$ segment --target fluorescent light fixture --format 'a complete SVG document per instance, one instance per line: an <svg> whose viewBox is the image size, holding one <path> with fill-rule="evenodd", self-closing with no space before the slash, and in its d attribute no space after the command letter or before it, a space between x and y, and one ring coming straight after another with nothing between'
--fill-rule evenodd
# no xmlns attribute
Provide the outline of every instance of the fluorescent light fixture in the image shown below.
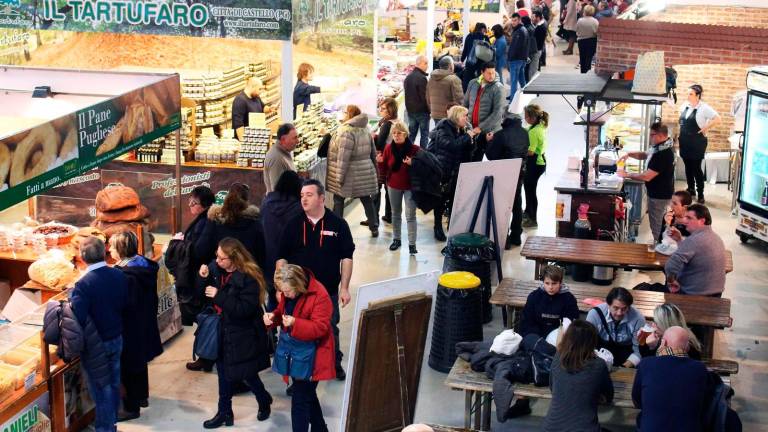
<svg viewBox="0 0 768 432"><path fill-rule="evenodd" d="M53 97L53 94L50 86L37 86L36 88L35 86L32 96L32 98L44 98Z"/></svg>
<svg viewBox="0 0 768 432"><path fill-rule="evenodd" d="M641 6L645 14L648 14L662 11L666 8L667 4L666 0L645 0Z"/></svg>

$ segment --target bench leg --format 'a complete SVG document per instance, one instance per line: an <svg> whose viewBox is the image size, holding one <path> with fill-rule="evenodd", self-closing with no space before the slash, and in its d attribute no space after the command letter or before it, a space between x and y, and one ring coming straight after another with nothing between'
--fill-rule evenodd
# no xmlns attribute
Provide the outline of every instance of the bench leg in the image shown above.
<svg viewBox="0 0 768 432"><path fill-rule="evenodd" d="M492 394L485 392L481 394L483 399L482 404L483 410L482 419L482 431L491 431L491 410Z"/></svg>
<svg viewBox="0 0 768 432"><path fill-rule="evenodd" d="M482 414L482 405L481 403L483 395L483 392L476 391L478 392L474 392L475 397L474 404L475 411L474 416L474 430L479 431L481 430Z"/></svg>
<svg viewBox="0 0 768 432"><path fill-rule="evenodd" d="M465 390L465 416L464 429L471 429L472 425L472 401L474 392L470 390Z"/></svg>
<svg viewBox="0 0 768 432"><path fill-rule="evenodd" d="M701 326L700 329L702 336L702 359L709 359L713 358L714 341L715 333L714 328L710 327L705 327Z"/></svg>

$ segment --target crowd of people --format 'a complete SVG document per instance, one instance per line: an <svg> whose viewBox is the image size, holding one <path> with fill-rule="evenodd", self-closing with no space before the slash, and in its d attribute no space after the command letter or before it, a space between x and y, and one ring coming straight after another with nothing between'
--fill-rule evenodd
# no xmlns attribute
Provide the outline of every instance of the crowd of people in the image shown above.
<svg viewBox="0 0 768 432"><path fill-rule="evenodd" d="M234 425L232 395L249 390L257 398L259 422L270 418L273 399L258 374L270 367L288 382L293 431L328 431L317 394L318 381L346 379L339 329L340 309L349 304L355 243L344 215L348 200L360 199L372 239L390 224L393 253L401 248L404 209L409 255L417 254L417 209L434 212L434 239L445 242L444 218L449 221L461 163L484 160L523 159L505 248L521 245L523 229L538 226L537 185L546 168L548 113L533 103L517 114L507 109L517 93L544 65L553 1L534 0L530 9L523 0L507 22L492 27L493 40L488 38L486 26L479 22L464 44L464 71L458 75L452 57L441 57L430 74L426 57L419 57L404 83L406 120L402 120L396 99L382 99L377 108L381 119L371 132L367 115L352 103L344 108L342 124L334 136L326 135L318 154L328 160L325 181L299 178L291 155L299 140L291 122L279 125L276 141L266 156L263 179L267 194L257 208L248 184L232 184L222 205L216 205L213 192L203 185L192 189L187 202L192 221L184 232L174 235L166 254L166 264L174 275L183 325L197 324L193 359L185 365L190 371L217 372L219 398L216 413L202 424L205 429ZM631 290L615 288L581 320L575 297L569 292L561 267L546 266L540 288L529 294L519 326L520 335L545 337L570 321L557 346L550 378L553 400L543 426L545 430L598 430L597 403L614 397L609 367L638 368L632 394L635 405L643 410L637 421L640 430L691 430L703 417L712 380L698 359L702 349L695 325L690 328L678 306L669 303L657 306L651 331L634 305ZM148 362L163 352L156 321L158 264L138 254L138 240L132 231L112 236L108 245L93 237L81 243L80 256L89 268L72 291L72 308L87 335L98 342L98 351L81 359L96 406L96 431L114 431L116 421L134 420L148 404ZM675 242L676 248L665 265L666 282L635 288L693 295L722 296L725 280L725 250L722 240L711 230L712 218L704 202L700 165L707 132L720 117L701 101L702 87L693 85L680 120L689 190L674 191L674 153L668 128L660 122L651 126L651 150L626 156L649 160L646 172L620 175L645 182L649 200L649 219L654 242ZM578 41L582 73L589 70L596 47L597 19L620 12L627 2L568 0L560 6L569 55ZM318 88L309 84L314 68L301 64L294 96L295 107L305 106ZM260 81L249 80L240 105L259 104ZM528 399L519 398L507 415L513 418L531 413ZM491 49L494 60L481 61L477 51L484 47ZM683 397L677 389L695 389L696 397ZM676 392L658 384L674 380ZM503 82L504 70L510 74L509 92ZM609 365L597 352L611 353ZM277 360L291 356L291 367ZM115 263L114 269L106 265L108 254ZM237 128L248 126L244 117Z"/></svg>

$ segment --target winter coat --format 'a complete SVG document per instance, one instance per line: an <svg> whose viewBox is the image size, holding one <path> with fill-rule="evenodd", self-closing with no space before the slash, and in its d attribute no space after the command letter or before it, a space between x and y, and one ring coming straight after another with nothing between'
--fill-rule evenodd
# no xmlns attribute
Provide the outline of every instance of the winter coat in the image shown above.
<svg viewBox="0 0 768 432"><path fill-rule="evenodd" d="M197 248L197 243L209 221L206 213L201 213L192 221L185 232L183 240L171 240L165 253L165 262L175 279L177 294L183 298L188 298L195 289L196 276L200 265L208 261L201 258L207 253Z"/></svg>
<svg viewBox="0 0 768 432"><path fill-rule="evenodd" d="M458 170L461 163L469 160L469 156L472 149L472 139L464 130L460 131L458 127L448 119L444 119L439 121L435 127L430 133L427 151L435 155L440 163L444 181L454 175Z"/></svg>
<svg viewBox="0 0 768 432"><path fill-rule="evenodd" d="M528 30L521 24L514 28L512 36L512 40L509 46L507 58L508 61L526 61L529 57L529 37Z"/></svg>
<svg viewBox="0 0 768 432"><path fill-rule="evenodd" d="M311 102L311 95L317 93L321 93L321 87L310 85L301 80L298 80L294 88L293 95L293 117L296 118L297 108L300 105L305 111Z"/></svg>
<svg viewBox="0 0 768 432"><path fill-rule="evenodd" d="M382 154L383 161L377 164L378 171L384 175L388 187L400 190L411 190L411 170L406 164L401 161L401 165L399 170L393 172L393 168L396 158L393 148L397 145L393 140L385 149ZM410 138L406 138L406 142L401 145L409 145L409 150L406 156L412 158L422 149L411 142Z"/></svg>
<svg viewBox="0 0 768 432"><path fill-rule="evenodd" d="M52 302L47 303L46 310L44 316L43 333L44 341L48 344L57 346L57 356L68 363L72 361L82 353L85 343L84 332L73 311L70 302L66 301Z"/></svg>
<svg viewBox="0 0 768 432"><path fill-rule="evenodd" d="M219 242L224 238L231 237L240 241L252 255L260 267L264 269L265 257L264 252L265 244L260 215L258 207L252 205L245 209L238 220L233 223L226 223L221 211L223 206L214 205L207 212L208 222L202 234L197 242L197 250L204 253L200 258L204 258L203 263L213 261Z"/></svg>
<svg viewBox="0 0 768 432"><path fill-rule="evenodd" d="M280 240L285 229L287 222L300 215L303 211L298 197L285 195L279 192L271 192L263 199L261 207L261 221L264 235L265 245L265 260L263 269L268 285L273 278L275 267L275 263L278 258Z"/></svg>
<svg viewBox="0 0 768 432"><path fill-rule="evenodd" d="M431 74L427 86L427 95L431 111L431 117L436 121L446 118L448 109L454 106L462 104L464 95L461 84L461 80L454 72L443 69L434 69Z"/></svg>
<svg viewBox="0 0 768 432"><path fill-rule="evenodd" d="M123 313L123 320L125 324L123 328L123 348L121 356L121 369L129 371L140 371L153 359L163 352L157 318L158 305L157 284L158 264L142 256L137 255L123 266L115 266L124 273L128 282L128 300Z"/></svg>
<svg viewBox="0 0 768 432"><path fill-rule="evenodd" d="M495 57L496 69L500 74L503 69L507 67L508 60L507 59L508 45L506 37L502 35L494 41Z"/></svg>
<svg viewBox="0 0 768 432"><path fill-rule="evenodd" d="M485 84L480 100L479 113L479 125L473 125L481 129L483 134L500 130L504 112L507 107L504 97L504 86L500 83L498 74L492 82ZM469 82L467 91L464 97L464 101L463 105L469 110L469 118L472 119L474 106L478 91L481 85L482 76Z"/></svg>
<svg viewBox="0 0 768 432"><path fill-rule="evenodd" d="M368 118L367 114L361 114L345 122L340 128L330 144L328 152L328 164L326 182L326 189L333 194L347 198L355 198L374 195L378 190L376 169L374 164L375 156L375 149L372 138L367 128Z"/></svg>
<svg viewBox="0 0 768 432"><path fill-rule="evenodd" d="M569 0L566 7L566 12L565 17L562 23L564 29L570 31L574 31L575 33L578 16L579 0Z"/></svg>
<svg viewBox="0 0 768 432"><path fill-rule="evenodd" d="M410 168L410 174L412 198L415 202L417 207L426 214L442 202L442 190L441 185L442 171L439 159L433 154L427 151L419 151L412 159L412 164Z"/></svg>
<svg viewBox="0 0 768 432"><path fill-rule="evenodd" d="M558 328L563 318L568 318L572 320L579 318L579 310L576 299L564 282L561 286L560 292L554 295L550 295L544 290L543 285L529 294L523 309L519 330L521 335L535 334L542 337L546 337L551 331Z"/></svg>
<svg viewBox="0 0 768 432"><path fill-rule="evenodd" d="M427 98L427 90L428 76L425 72L418 68L414 68L406 77L403 83L404 96L406 109L408 113L412 114L423 113L429 113L430 109Z"/></svg>
<svg viewBox="0 0 768 432"><path fill-rule="evenodd" d="M244 380L256 377L258 373L270 367L270 340L263 322L263 309L260 300L260 292L262 288L254 278L237 270L233 272L226 283L222 285L222 275L228 274L214 262L209 263L209 278L198 278L200 291L203 292L207 285L215 286L218 290L213 299L213 304L222 310L219 331L219 360L224 361L226 366L227 378L232 381Z"/></svg>
<svg viewBox="0 0 768 432"><path fill-rule="evenodd" d="M321 283L315 279L309 270L305 269L309 276L309 281L306 292L298 297L293 313L295 321L290 330L290 336L302 341L317 341L317 349L312 377L312 381L332 380L336 377L335 366L336 362L335 355L334 339L330 324L333 308L330 297ZM274 312L273 323L271 327L282 326L282 317L285 312L285 296L283 296ZM287 331L284 326L281 331Z"/></svg>
<svg viewBox="0 0 768 432"><path fill-rule="evenodd" d="M524 26L527 32L528 52L528 59L532 58L538 51L538 46L535 35L535 28L532 24L528 26Z"/></svg>
<svg viewBox="0 0 768 432"><path fill-rule="evenodd" d="M502 130L495 133L493 138L486 148L486 157L490 160L495 160L519 158L526 159L529 143L528 131L522 127L522 119L515 117L505 119L502 123Z"/></svg>

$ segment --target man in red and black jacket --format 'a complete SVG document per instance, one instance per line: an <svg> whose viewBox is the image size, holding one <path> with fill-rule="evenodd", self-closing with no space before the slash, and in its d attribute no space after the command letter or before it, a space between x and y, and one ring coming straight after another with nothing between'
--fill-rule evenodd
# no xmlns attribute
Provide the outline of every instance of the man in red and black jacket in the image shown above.
<svg viewBox="0 0 768 432"><path fill-rule="evenodd" d="M288 222L280 241L277 266L279 268L281 264L280 260L285 259L288 263L300 265L311 270L318 281L323 284L331 298L334 308L331 322L334 335L336 351L336 378L341 381L347 376L341 365L343 355L340 350L338 322L340 317L339 302L345 307L351 300L349 287L353 266L353 255L355 247L347 222L325 207L325 190L321 182L312 179L305 181L301 191L301 204L304 212Z"/></svg>

